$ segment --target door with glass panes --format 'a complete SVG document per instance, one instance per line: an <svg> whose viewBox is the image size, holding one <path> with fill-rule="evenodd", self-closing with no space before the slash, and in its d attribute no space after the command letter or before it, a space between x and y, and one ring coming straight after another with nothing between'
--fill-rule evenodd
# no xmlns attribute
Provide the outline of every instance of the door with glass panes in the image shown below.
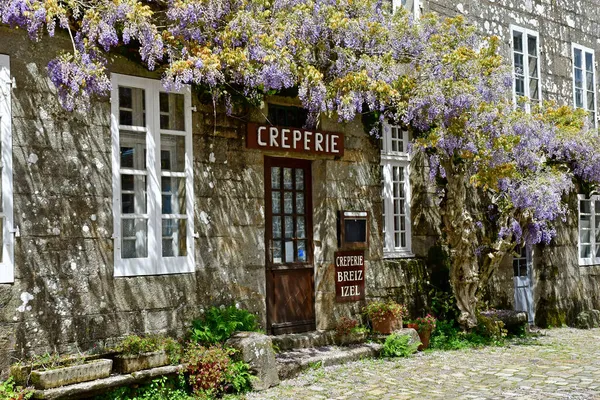
<svg viewBox="0 0 600 400"><path fill-rule="evenodd" d="M528 322L533 325L535 315L532 286L532 250L530 246L524 246L519 249L519 256L513 258L513 271L514 291L515 311L525 311L528 315Z"/></svg>
<svg viewBox="0 0 600 400"><path fill-rule="evenodd" d="M311 162L304 160L265 157L265 189L266 221L265 233L266 245L267 321L269 333L276 334L315 330L314 291L314 276L312 243Z"/></svg>

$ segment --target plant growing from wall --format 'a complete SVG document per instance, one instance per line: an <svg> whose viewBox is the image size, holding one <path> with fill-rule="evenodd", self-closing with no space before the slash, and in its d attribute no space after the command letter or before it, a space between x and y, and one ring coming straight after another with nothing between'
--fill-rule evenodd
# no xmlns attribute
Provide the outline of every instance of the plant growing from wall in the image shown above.
<svg viewBox="0 0 600 400"><path fill-rule="evenodd" d="M393 15L390 4L376 0L352 1L291 0L273 1L234 0L153 2L140 0L60 0L6 0L0 3L0 17L3 24L25 29L35 41L54 35L57 28L69 31L74 50L57 56L47 67L65 109L86 108L92 96L108 94L110 87L105 59L109 52L123 46L151 69L160 66L166 87L193 84L222 99L231 110L231 94L239 94L252 101L260 101L265 95L296 88L300 102L309 112L309 124L316 125L321 114L336 115L340 121L349 121L363 113L372 113L381 121L386 118L409 127L416 138L413 149L428 154L432 177L439 183L443 241L448 248L451 266L450 281L460 311L459 320L465 329L477 326L476 307L480 291L505 255L511 253L516 245L549 243L556 234L553 223L565 218L567 211L563 196L572 190L576 179L596 186L600 181L600 139L585 122L585 111L550 105L534 108L530 114L513 105L511 73L498 51L499 38L482 38L460 17L442 20L430 14L414 22L401 7Z"/></svg>
<svg viewBox="0 0 600 400"><path fill-rule="evenodd" d="M182 347L175 339L159 335L137 336L139 335L129 335L123 339L116 349L118 351L124 355L139 355L152 352L163 351L167 354L169 361L173 364L178 363L182 352Z"/></svg>

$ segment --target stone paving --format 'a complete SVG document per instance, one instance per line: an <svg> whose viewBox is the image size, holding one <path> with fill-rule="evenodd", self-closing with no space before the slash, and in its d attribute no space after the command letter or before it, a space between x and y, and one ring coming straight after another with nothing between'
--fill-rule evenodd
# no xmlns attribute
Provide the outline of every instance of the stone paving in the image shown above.
<svg viewBox="0 0 600 400"><path fill-rule="evenodd" d="M584 330L563 328L542 331L540 336L524 344L455 351L436 351L417 354L411 357L391 360L374 359L355 362L339 366L312 369L295 379L282 382L280 386L262 392L249 394L248 399L364 399L596 399L600 399L600 329Z"/></svg>

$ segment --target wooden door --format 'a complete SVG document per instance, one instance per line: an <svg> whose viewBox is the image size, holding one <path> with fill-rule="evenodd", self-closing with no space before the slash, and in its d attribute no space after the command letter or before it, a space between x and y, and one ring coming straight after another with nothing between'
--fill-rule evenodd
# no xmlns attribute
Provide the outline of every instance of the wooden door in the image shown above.
<svg viewBox="0 0 600 400"><path fill-rule="evenodd" d="M513 258L513 270L515 310L518 311L526 311L528 315L528 322L533 325L535 313L534 308L532 286L532 252L530 246L523 246L520 250L520 256Z"/></svg>
<svg viewBox="0 0 600 400"><path fill-rule="evenodd" d="M266 251L267 317L267 330L273 334L278 334L315 330L314 291L314 275L312 245L312 220L311 165L310 161L284 158L265 157L265 188L266 222L265 229Z"/></svg>

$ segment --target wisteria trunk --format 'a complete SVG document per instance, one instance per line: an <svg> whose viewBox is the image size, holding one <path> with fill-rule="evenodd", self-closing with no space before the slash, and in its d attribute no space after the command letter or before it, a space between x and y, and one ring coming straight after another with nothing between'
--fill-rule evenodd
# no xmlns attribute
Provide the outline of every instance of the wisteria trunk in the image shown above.
<svg viewBox="0 0 600 400"><path fill-rule="evenodd" d="M451 263L450 280L460 313L459 322L464 329L470 329L478 325L475 311L477 300L476 296L479 285L479 266L477 256L475 251L478 243L474 221L469 210L467 199L469 181L464 172L448 163L445 167L448 182L447 187L446 197L442 204L442 219L447 240L449 246Z"/></svg>

